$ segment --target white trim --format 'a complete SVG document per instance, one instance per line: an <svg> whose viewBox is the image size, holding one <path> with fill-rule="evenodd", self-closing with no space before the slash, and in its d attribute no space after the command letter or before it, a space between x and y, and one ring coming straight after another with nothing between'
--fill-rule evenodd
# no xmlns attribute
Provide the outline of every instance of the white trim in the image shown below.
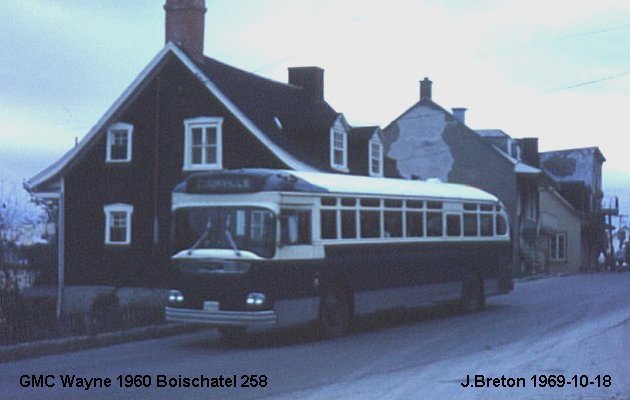
<svg viewBox="0 0 630 400"><path fill-rule="evenodd" d="M363 241L384 242L468 241L506 241L510 239L508 218L499 203L475 202L477 210L465 210L464 205L470 201L462 199L447 199L438 202L443 204L440 208L428 208L427 203L433 200L422 197L405 198L385 196L351 196L335 194L319 194L315 195L321 199L313 207L314 212L319 215L321 225L321 212L326 211L335 212L336 220L336 236L330 238L316 237L324 243L359 243ZM379 214L379 237L363 237L360 232L362 227L361 218L361 212L374 212ZM356 238L344 238L342 234L342 222L341 215L342 211L355 211L355 226L357 234ZM401 230L401 236L387 236L385 226L385 216L387 212L400 214ZM407 235L407 213L421 215L422 227L422 236ZM441 223L435 227L441 229L441 235L428 235L427 213L439 214ZM477 225L476 235L464 235L464 225L463 218L464 214L476 215ZM459 235L448 235L448 218L451 214L459 218ZM489 235L482 235L480 224L481 216L487 216L491 218L492 228ZM506 230L503 234L498 234L496 220L499 216L504 219ZM360 204L363 199L378 200L378 206L369 206ZM421 208L408 207L408 201L419 201L423 203ZM401 201L399 206L388 206L384 204L389 200ZM336 203L328 205L322 204L322 198L334 199ZM342 205L343 198L355 200L353 205ZM492 210L481 210L481 205L490 205Z"/></svg>
<svg viewBox="0 0 630 400"><path fill-rule="evenodd" d="M222 161L222 155L223 151L222 144L222 133L223 117L214 117L204 116L184 120L184 163L183 167L184 171L213 170L223 168ZM192 161L192 128L199 128L203 129L202 144L204 150L207 145L205 142L206 138L205 131L206 128L214 128L216 131L216 160L213 164L205 161L205 151L202 151L202 162L195 164Z"/></svg>
<svg viewBox="0 0 630 400"><path fill-rule="evenodd" d="M58 195L58 222L57 231L58 235L57 240L57 291L56 314L57 318L60 318L63 314L63 302L65 283L65 178L62 177L60 183L60 189Z"/></svg>
<svg viewBox="0 0 630 400"><path fill-rule="evenodd" d="M348 136L347 132L343 130L338 127L332 127L330 130L330 164L331 168L344 172L348 172L347 160L348 158ZM335 151L342 151L342 163L338 165L335 161ZM341 135L341 149L337 149L335 146L336 141L334 135Z"/></svg>
<svg viewBox="0 0 630 400"><path fill-rule="evenodd" d="M105 239L104 241L106 245L127 245L131 244L131 232L132 228L131 219L134 209L133 205L120 203L115 203L106 205L102 208L105 214ZM112 214L116 212L121 212L125 213L125 241L111 241L111 235L110 226L112 222Z"/></svg>
<svg viewBox="0 0 630 400"><path fill-rule="evenodd" d="M566 262L567 260L568 243L567 242L567 232L558 232L553 235L549 237L549 260L552 262ZM563 237L563 241L562 245L560 245L559 237ZM562 250L563 257L559 257L560 249ZM555 239L555 247L553 245ZM555 257L553 256L555 251Z"/></svg>
<svg viewBox="0 0 630 400"><path fill-rule="evenodd" d="M50 200L59 199L61 196L62 191L60 189L60 192L35 192L31 193L31 196L37 199L46 200Z"/></svg>
<svg viewBox="0 0 630 400"><path fill-rule="evenodd" d="M491 145L498 153L511 163L514 167L514 172L517 174L530 174L534 175L543 173L542 170L525 164L518 160L512 157L496 146L495 145Z"/></svg>
<svg viewBox="0 0 630 400"><path fill-rule="evenodd" d="M380 140L370 139L369 144L368 142L369 149L368 153L369 175L375 177L383 177L383 158L384 160L383 151L383 145ZM373 145L377 145L379 148L378 171L374 171L372 167L373 165Z"/></svg>
<svg viewBox="0 0 630 400"><path fill-rule="evenodd" d="M239 109L217 87L176 44L169 42L149 63L119 97L115 101L80 142L78 146L75 146L54 163L30 179L28 183L30 187L38 186L57 174L80 152L92 141L117 112L145 82L147 78L169 54L175 55L206 87L213 95L217 97L236 118L264 145L268 148L291 169L315 172L317 169L300 161L273 142Z"/></svg>
<svg viewBox="0 0 630 400"><path fill-rule="evenodd" d="M133 125L128 123L118 122L109 126L107 131L106 148L106 162L111 163L126 163L132 161L132 149ZM125 131L127 135L127 144L126 157L122 159L112 159L111 150L113 143L114 135L114 131Z"/></svg>

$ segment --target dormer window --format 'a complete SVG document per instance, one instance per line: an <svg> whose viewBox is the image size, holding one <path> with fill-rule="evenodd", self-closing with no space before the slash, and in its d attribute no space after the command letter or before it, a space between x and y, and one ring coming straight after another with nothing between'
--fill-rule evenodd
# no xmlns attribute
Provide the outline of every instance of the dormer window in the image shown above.
<svg viewBox="0 0 630 400"><path fill-rule="evenodd" d="M108 128L107 140L106 159L107 162L115 163L120 162L130 162L132 158L132 137L133 127L131 124L123 123L115 123Z"/></svg>
<svg viewBox="0 0 630 400"><path fill-rule="evenodd" d="M331 145L330 149L331 167L338 170L343 171L348 171L347 164L347 133L343 130L336 128L332 128L330 134L330 141Z"/></svg>
<svg viewBox="0 0 630 400"><path fill-rule="evenodd" d="M380 140L373 139L369 141L369 175L372 176L383 177L383 146Z"/></svg>
<svg viewBox="0 0 630 400"><path fill-rule="evenodd" d="M518 160L521 160L521 152L520 145L517 141L510 139L508 139L507 144L508 155Z"/></svg>
<svg viewBox="0 0 630 400"><path fill-rule="evenodd" d="M185 130L184 170L197 170L222 169L222 128L223 118L219 117L198 117L200 118L189 119L184 121Z"/></svg>

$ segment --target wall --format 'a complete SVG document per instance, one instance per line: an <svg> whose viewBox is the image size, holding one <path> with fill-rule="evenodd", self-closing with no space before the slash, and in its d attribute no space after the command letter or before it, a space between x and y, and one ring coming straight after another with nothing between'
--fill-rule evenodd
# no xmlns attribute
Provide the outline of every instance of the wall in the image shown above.
<svg viewBox="0 0 630 400"><path fill-rule="evenodd" d="M133 100L129 107L112 122L126 122L134 125L132 159L130 163L111 164L105 162L106 134L101 135L97 144L90 149L88 154L77 162L65 176L66 204L66 241L65 252L67 284L94 284L146 286L167 284L169 280L168 259L169 255L168 242L170 220L171 190L187 175L183 171L184 119L201 116L223 116L223 168L248 167L287 168L277 157L261 144L176 60L171 60L164 68ZM127 246L108 246L104 244L105 225L104 205L110 203L126 203L134 205L132 220L132 244ZM159 222L158 241L154 244L154 222L156 214Z"/></svg>
<svg viewBox="0 0 630 400"><path fill-rule="evenodd" d="M551 262L549 259L549 244L548 240L551 233L541 235L542 240L539 242L540 249L546 256L546 267L550 273L576 273L587 268L586 261L583 256L582 251L583 247L581 229L582 221L575 211L567 205L547 188L540 189L540 209L541 213L549 214L554 216L556 220L558 232L566 232L567 242L567 258L566 262Z"/></svg>

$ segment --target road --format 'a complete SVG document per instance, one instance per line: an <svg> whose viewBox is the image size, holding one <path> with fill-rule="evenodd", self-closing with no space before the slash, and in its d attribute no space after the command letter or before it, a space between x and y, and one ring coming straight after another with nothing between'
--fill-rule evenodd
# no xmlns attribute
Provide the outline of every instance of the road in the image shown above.
<svg viewBox="0 0 630 400"><path fill-rule="evenodd" d="M517 283L515 291L507 295L489 298L487 310L474 314L460 314L445 306L422 310L400 310L359 319L354 334L337 340L321 341L312 338L308 327L256 333L240 344L230 345L220 342L214 330L0 364L0 399L226 399L334 399L446 399L489 399L498 398L547 399L630 399L630 273L607 273L548 278ZM266 388L156 388L157 374L172 377L198 377L202 374L211 377L253 374L267 376ZM524 378L526 388L461 387L468 374L489 377ZM112 386L88 389L61 387L60 374L73 374L88 378L111 378ZM571 383L562 388L534 387L530 377L534 375L564 375L568 381L575 375L578 387ZM116 378L122 374L150 375L151 388L120 388ZM53 375L54 388L24 388L19 385L21 375ZM610 376L609 387L579 386L580 375L587 375L592 382L599 375L602 386L605 374Z"/></svg>

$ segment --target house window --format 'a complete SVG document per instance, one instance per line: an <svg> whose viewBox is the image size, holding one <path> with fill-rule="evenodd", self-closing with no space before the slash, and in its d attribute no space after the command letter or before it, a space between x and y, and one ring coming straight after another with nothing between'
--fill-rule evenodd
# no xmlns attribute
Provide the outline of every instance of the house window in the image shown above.
<svg viewBox="0 0 630 400"><path fill-rule="evenodd" d="M185 129L184 170L197 170L218 169L222 169L222 128L223 118L219 117L201 117L197 118L184 120Z"/></svg>
<svg viewBox="0 0 630 400"><path fill-rule="evenodd" d="M508 139L507 142L507 150L508 155L518 160L521 160L521 150L519 142L516 141L512 139Z"/></svg>
<svg viewBox="0 0 630 400"><path fill-rule="evenodd" d="M566 238L566 232L561 232L549 238L549 252L550 260L558 262L566 261L566 253L567 249Z"/></svg>
<svg viewBox="0 0 630 400"><path fill-rule="evenodd" d="M131 218L133 211L133 205L117 203L104 206L105 220L105 244L114 245L127 245L131 243Z"/></svg>
<svg viewBox="0 0 630 400"><path fill-rule="evenodd" d="M383 159L382 144L378 142L374 141L370 141L369 153L370 167L370 176L383 176Z"/></svg>
<svg viewBox="0 0 630 400"><path fill-rule="evenodd" d="M331 155L330 153L331 161L331 167L343 171L347 171L347 134L343 130L335 129L331 129Z"/></svg>
<svg viewBox="0 0 630 400"><path fill-rule="evenodd" d="M106 161L114 163L119 162L127 162L131 161L132 155L132 137L133 127L131 124L123 123L117 123L112 125L108 128L106 152Z"/></svg>

